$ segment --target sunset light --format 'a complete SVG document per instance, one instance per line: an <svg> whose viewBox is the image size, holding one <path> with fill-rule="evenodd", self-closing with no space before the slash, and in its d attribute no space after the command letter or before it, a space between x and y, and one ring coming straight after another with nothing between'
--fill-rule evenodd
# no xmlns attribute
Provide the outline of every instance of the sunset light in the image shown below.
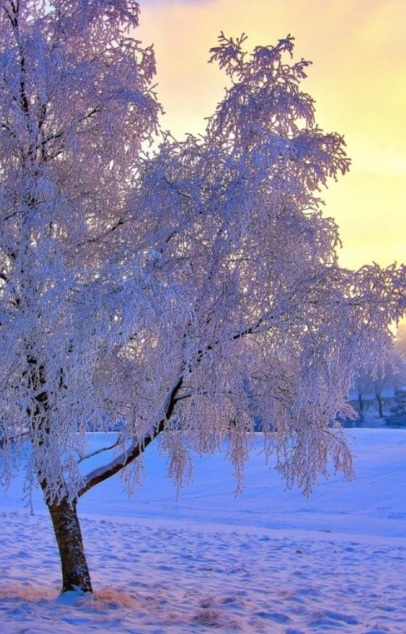
<svg viewBox="0 0 406 634"><path fill-rule="evenodd" d="M340 251L340 265L355 268L374 261L383 266L406 260L406 132L405 115L406 89L406 3L401 0L217 0L147 0L141 3L140 26L135 33L144 45L154 43L157 59L157 92L166 112L161 125L180 137L187 132L197 134L205 129L204 117L210 116L223 95L226 78L215 64L208 65L209 49L217 44L217 37L222 30L229 37L238 37L243 31L248 35L247 50L259 45L274 44L289 33L295 37L295 60L302 58L314 62L302 87L315 99L317 122L325 132L337 132L344 136L352 163L351 171L336 184L332 182L322 196L327 203L325 214L334 218L339 226L343 247Z"/></svg>

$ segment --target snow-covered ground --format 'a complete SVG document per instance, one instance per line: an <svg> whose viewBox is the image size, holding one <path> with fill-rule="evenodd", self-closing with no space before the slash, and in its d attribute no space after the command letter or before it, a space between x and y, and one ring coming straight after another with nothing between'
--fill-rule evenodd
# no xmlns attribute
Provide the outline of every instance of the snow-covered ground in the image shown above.
<svg viewBox="0 0 406 634"><path fill-rule="evenodd" d="M86 550L95 589L94 597L57 597L60 580L59 562L50 523L39 494L34 497L35 516L23 507L21 484L18 478L7 492L0 495L0 634L63 634L67 633L174 634L209 632L213 628L223 632L286 634L327 634L333 632L361 634L406 634L406 430L354 429L348 432L352 439L357 479L348 484L339 474L321 483L308 501L297 491L286 491L277 473L265 467L263 457L254 452L246 469L245 491L235 499L232 469L222 455L196 460L194 482L182 492L177 502L173 483L167 480L165 459L152 449L147 453L144 486L136 489L133 498L129 500L118 479L107 481L86 494L79 505ZM92 442L97 447L100 436Z"/></svg>

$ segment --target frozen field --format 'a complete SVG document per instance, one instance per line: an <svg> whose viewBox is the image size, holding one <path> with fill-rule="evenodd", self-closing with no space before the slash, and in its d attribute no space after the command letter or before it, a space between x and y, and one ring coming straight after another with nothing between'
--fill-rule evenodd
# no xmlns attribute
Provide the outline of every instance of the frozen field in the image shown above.
<svg viewBox="0 0 406 634"><path fill-rule="evenodd" d="M0 514L0 632L6 634L62 634L66 633L171 634L208 631L283 634L323 634L333 632L360 634L406 634L406 430L356 429L350 431L358 478L349 484L339 475L322 482L308 501L297 491L285 491L277 473L264 467L263 456L254 454L247 468L244 492L235 499L232 469L222 455L196 461L194 482L182 492L178 501L172 482L167 480L165 459L152 450L147 454L144 484L129 501L119 479L110 480L87 493L78 505L95 594L72 602L69 597L57 598L60 579L59 563L51 526L39 494L35 499L35 515L30 515L21 501L21 483L17 479L10 490L1 493Z"/></svg>

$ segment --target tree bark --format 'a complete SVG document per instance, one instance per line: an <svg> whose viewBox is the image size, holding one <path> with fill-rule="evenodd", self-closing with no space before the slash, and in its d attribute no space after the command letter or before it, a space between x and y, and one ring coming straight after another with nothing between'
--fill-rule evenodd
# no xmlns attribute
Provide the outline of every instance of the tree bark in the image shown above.
<svg viewBox="0 0 406 634"><path fill-rule="evenodd" d="M83 592L92 592L90 575L84 551L81 531L79 521L77 514L77 500L70 502L65 497L58 503L47 503L52 520L61 560L63 585L62 583L62 593L70 591Z"/></svg>

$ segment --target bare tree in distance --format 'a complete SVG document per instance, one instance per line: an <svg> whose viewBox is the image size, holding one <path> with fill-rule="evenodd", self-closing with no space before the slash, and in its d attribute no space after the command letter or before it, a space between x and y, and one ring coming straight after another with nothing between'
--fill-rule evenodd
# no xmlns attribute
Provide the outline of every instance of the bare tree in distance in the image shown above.
<svg viewBox="0 0 406 634"><path fill-rule="evenodd" d="M64 591L92 591L77 515L77 502L89 489L118 473L137 474L145 450L158 436L170 459L169 474L181 485L192 470L191 453L214 453L228 437L227 452L240 482L253 440L255 407L261 414L266 455L275 454L278 468L290 487L295 484L309 493L332 456L334 467L352 473L351 456L335 416L354 414L346 398L360 364L375 365L389 354L391 344L390 323L405 311L404 268L367 266L356 272L338 267L336 249L340 241L335 223L321 214L320 189L349 169L342 136L320 130L314 120L314 100L299 88L309 62L291 62L293 37L245 53L245 36L233 41L222 34L211 56L231 78L231 86L209 121L204 135L179 142L164 132L158 149L145 154L145 146L158 131L159 106L152 85L155 69L154 52L133 39L140 9L134 0L0 0L0 226L1 446L1 481L7 486L20 464L26 471L26 491L40 485L51 515L61 557ZM124 423L115 443L116 457L98 469L86 471L88 429L108 430L117 421Z"/></svg>

